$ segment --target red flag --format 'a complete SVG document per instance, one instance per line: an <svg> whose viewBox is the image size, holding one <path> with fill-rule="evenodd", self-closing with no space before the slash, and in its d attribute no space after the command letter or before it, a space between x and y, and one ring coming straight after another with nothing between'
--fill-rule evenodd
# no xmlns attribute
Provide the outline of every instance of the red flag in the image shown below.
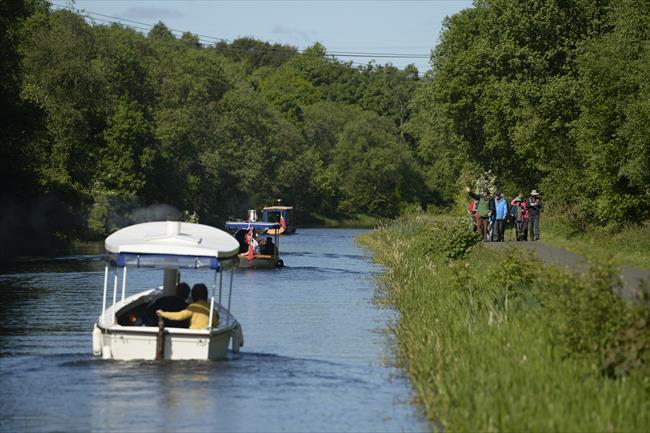
<svg viewBox="0 0 650 433"><path fill-rule="evenodd" d="M248 261L250 262L254 260L254 255L253 234L253 229L251 228L246 235L245 239L247 244L248 244L248 250L246 256Z"/></svg>
<svg viewBox="0 0 650 433"><path fill-rule="evenodd" d="M279 221L282 228L286 229L286 223L282 213L281 213L280 217L280 221Z"/></svg>

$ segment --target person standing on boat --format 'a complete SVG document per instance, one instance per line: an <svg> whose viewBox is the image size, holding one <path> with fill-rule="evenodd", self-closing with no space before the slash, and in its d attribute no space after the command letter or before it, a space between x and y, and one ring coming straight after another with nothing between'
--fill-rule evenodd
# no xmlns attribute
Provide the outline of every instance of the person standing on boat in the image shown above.
<svg viewBox="0 0 650 433"><path fill-rule="evenodd" d="M259 254L259 244L255 238L254 229L251 228L248 233L246 237L246 241L248 245L246 255L248 262L253 262L255 254Z"/></svg>
<svg viewBox="0 0 650 433"><path fill-rule="evenodd" d="M210 306L208 302L208 290L205 284L201 283L196 283L192 289L192 295L193 303L183 310L178 312L167 312L160 309L156 311L157 315L165 319L176 320L189 320L189 329L204 329L208 327L210 312ZM213 321L212 326L217 327L219 318L216 310L213 315Z"/></svg>
<svg viewBox="0 0 650 433"><path fill-rule="evenodd" d="M488 188L484 188L481 195L472 193L470 188L466 186L465 190L471 198L475 199L475 206L478 217L478 230L481 235L483 240L488 240L488 229L489 219L493 212L493 201L490 196Z"/></svg>
<svg viewBox="0 0 650 433"><path fill-rule="evenodd" d="M250 244L252 245L254 254L259 254L260 249L259 244L257 240L253 234L250 239Z"/></svg>

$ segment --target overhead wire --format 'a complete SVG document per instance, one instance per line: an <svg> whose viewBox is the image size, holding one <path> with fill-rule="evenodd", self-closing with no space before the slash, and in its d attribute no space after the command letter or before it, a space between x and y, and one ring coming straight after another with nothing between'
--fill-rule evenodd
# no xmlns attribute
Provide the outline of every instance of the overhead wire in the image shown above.
<svg viewBox="0 0 650 433"><path fill-rule="evenodd" d="M85 17L93 21L111 24L120 24L137 30L146 31L150 31L155 25L134 20L114 16L91 11L73 8L67 5L63 5L51 3L53 7L65 10L69 10ZM414 59L429 59L430 55L422 54L383 53L339 51L332 51L326 50L325 54L329 56L347 58ZM176 29L168 28L169 31L176 35L181 35L189 33L196 37L202 45L214 45L219 42L231 44L235 41L230 39L195 33ZM297 53L303 55L311 55L304 49L295 48ZM247 50L234 47L226 47L230 50L244 52L250 52ZM367 66L369 64L352 61L344 61L344 63L350 63L363 66ZM272 52L278 50L274 47L265 47L264 49ZM103 19L98 17L110 18L110 20ZM132 24L136 24L147 27L140 27Z"/></svg>

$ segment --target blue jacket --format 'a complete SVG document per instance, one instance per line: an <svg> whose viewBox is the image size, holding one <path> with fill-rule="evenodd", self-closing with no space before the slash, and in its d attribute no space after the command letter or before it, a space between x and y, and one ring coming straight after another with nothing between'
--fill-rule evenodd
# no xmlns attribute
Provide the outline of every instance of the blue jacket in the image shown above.
<svg viewBox="0 0 650 433"><path fill-rule="evenodd" d="M494 199L495 215L495 219L498 220L505 220L507 217L508 208L507 201L503 196L500 200Z"/></svg>

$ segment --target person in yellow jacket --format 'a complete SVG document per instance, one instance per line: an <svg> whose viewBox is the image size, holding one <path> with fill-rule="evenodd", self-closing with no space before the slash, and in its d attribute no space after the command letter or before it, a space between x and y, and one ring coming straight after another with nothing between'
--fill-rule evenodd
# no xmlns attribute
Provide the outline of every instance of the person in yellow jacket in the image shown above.
<svg viewBox="0 0 650 433"><path fill-rule="evenodd" d="M157 310L156 314L160 317L167 319L179 321L180 320L189 320L189 329L206 329L208 325L210 310L210 305L207 300L208 296L208 290L205 284L201 283L197 283L192 287L191 295L193 302L184 310L177 312L166 312L162 310ZM219 318L216 310L213 315L213 321L212 326L217 327Z"/></svg>

